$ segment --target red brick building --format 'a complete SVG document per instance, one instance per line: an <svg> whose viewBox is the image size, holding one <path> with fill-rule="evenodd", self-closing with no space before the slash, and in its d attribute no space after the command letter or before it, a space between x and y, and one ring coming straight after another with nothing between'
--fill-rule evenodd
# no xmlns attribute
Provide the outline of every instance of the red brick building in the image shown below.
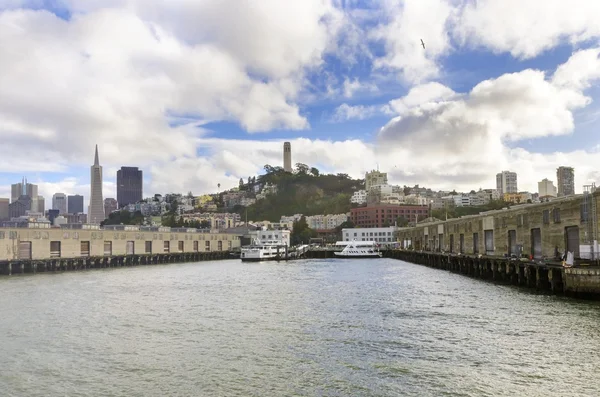
<svg viewBox="0 0 600 397"><path fill-rule="evenodd" d="M384 227L384 225L393 226L398 217L402 216L410 222L420 221L429 217L429 206L407 205L372 205L372 206L353 208L351 210L350 220L354 223L355 227L371 228L378 227Z"/></svg>

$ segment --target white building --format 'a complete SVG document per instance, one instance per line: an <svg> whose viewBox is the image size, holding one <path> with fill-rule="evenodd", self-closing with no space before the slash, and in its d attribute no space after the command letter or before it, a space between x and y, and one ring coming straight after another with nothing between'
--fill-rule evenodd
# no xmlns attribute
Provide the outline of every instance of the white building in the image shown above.
<svg viewBox="0 0 600 397"><path fill-rule="evenodd" d="M459 207L471 206L472 205L471 200L471 196L462 194L459 194L451 196L454 203L454 206Z"/></svg>
<svg viewBox="0 0 600 397"><path fill-rule="evenodd" d="M546 178L539 182L538 183L538 193L540 198L553 197L557 197L557 189L554 185L553 182Z"/></svg>
<svg viewBox="0 0 600 397"><path fill-rule="evenodd" d="M346 228L342 229L342 235L343 241L374 241L380 243L394 243L396 240L394 233L397 229L394 225L389 227L375 228Z"/></svg>
<svg viewBox="0 0 600 397"><path fill-rule="evenodd" d="M250 233L255 237L262 241L269 240L278 240L282 241L282 245L290 246L290 237L291 233L290 230L283 230L258 230Z"/></svg>
<svg viewBox="0 0 600 397"><path fill-rule="evenodd" d="M354 192L352 198L351 196L350 202L356 204L361 205L366 203L367 199L367 191L365 190L359 190Z"/></svg>
<svg viewBox="0 0 600 397"><path fill-rule="evenodd" d="M295 214L291 216L281 216L280 219L280 223L292 223L298 221L302 218L303 214Z"/></svg>
<svg viewBox="0 0 600 397"><path fill-rule="evenodd" d="M405 196L404 197L404 203L410 205L418 205L422 206L425 205L429 205L429 201L428 198L417 194L410 194Z"/></svg>
<svg viewBox="0 0 600 397"><path fill-rule="evenodd" d="M57 210L59 210L59 214L66 214L67 212L67 196L63 193L56 193L53 195L52 202L52 209Z"/></svg>
<svg viewBox="0 0 600 397"><path fill-rule="evenodd" d="M496 177L497 190L502 194L509 193L518 193L517 180L517 173L509 171L503 171L497 174Z"/></svg>
<svg viewBox="0 0 600 397"><path fill-rule="evenodd" d="M333 229L342 224L348 220L348 214L337 214L333 215L327 214L329 215L318 215L305 217L308 227L314 230Z"/></svg>

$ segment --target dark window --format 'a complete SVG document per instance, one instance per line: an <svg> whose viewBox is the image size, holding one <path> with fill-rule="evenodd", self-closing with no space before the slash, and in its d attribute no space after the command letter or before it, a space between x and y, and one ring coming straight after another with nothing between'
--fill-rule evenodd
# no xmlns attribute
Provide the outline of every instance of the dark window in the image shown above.
<svg viewBox="0 0 600 397"><path fill-rule="evenodd" d="M554 223L560 223L561 219L560 218L560 209L558 208L554 208L553 211L553 219Z"/></svg>
<svg viewBox="0 0 600 397"><path fill-rule="evenodd" d="M581 205L580 203L580 221L583 222L587 222L588 218L588 209L586 205L582 203Z"/></svg>
<svg viewBox="0 0 600 397"><path fill-rule="evenodd" d="M544 210L542 216L543 214L543 224L548 224L550 223L549 218L549 210Z"/></svg>

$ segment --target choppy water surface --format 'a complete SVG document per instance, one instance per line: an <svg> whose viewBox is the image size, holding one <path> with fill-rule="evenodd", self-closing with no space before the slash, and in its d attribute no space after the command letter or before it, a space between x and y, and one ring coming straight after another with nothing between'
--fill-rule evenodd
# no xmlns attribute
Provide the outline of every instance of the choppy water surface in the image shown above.
<svg viewBox="0 0 600 397"><path fill-rule="evenodd" d="M319 260L284 263L244 264L238 261L213 262L0 278L0 393L4 396L451 396L600 396L600 304L533 294L395 260L363 260Z"/></svg>

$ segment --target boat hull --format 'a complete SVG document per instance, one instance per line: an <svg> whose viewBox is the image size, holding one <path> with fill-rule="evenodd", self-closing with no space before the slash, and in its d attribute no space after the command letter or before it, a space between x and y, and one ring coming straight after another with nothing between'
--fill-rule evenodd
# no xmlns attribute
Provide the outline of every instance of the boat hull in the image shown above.
<svg viewBox="0 0 600 397"><path fill-rule="evenodd" d="M378 255L338 255L338 253L335 253L335 258L348 259L375 259L382 258L382 256Z"/></svg>
<svg viewBox="0 0 600 397"><path fill-rule="evenodd" d="M246 257L242 257L241 260L243 262L256 262L271 261L275 261L279 259L280 258L274 257L261 258L253 257L249 257L251 258Z"/></svg>

